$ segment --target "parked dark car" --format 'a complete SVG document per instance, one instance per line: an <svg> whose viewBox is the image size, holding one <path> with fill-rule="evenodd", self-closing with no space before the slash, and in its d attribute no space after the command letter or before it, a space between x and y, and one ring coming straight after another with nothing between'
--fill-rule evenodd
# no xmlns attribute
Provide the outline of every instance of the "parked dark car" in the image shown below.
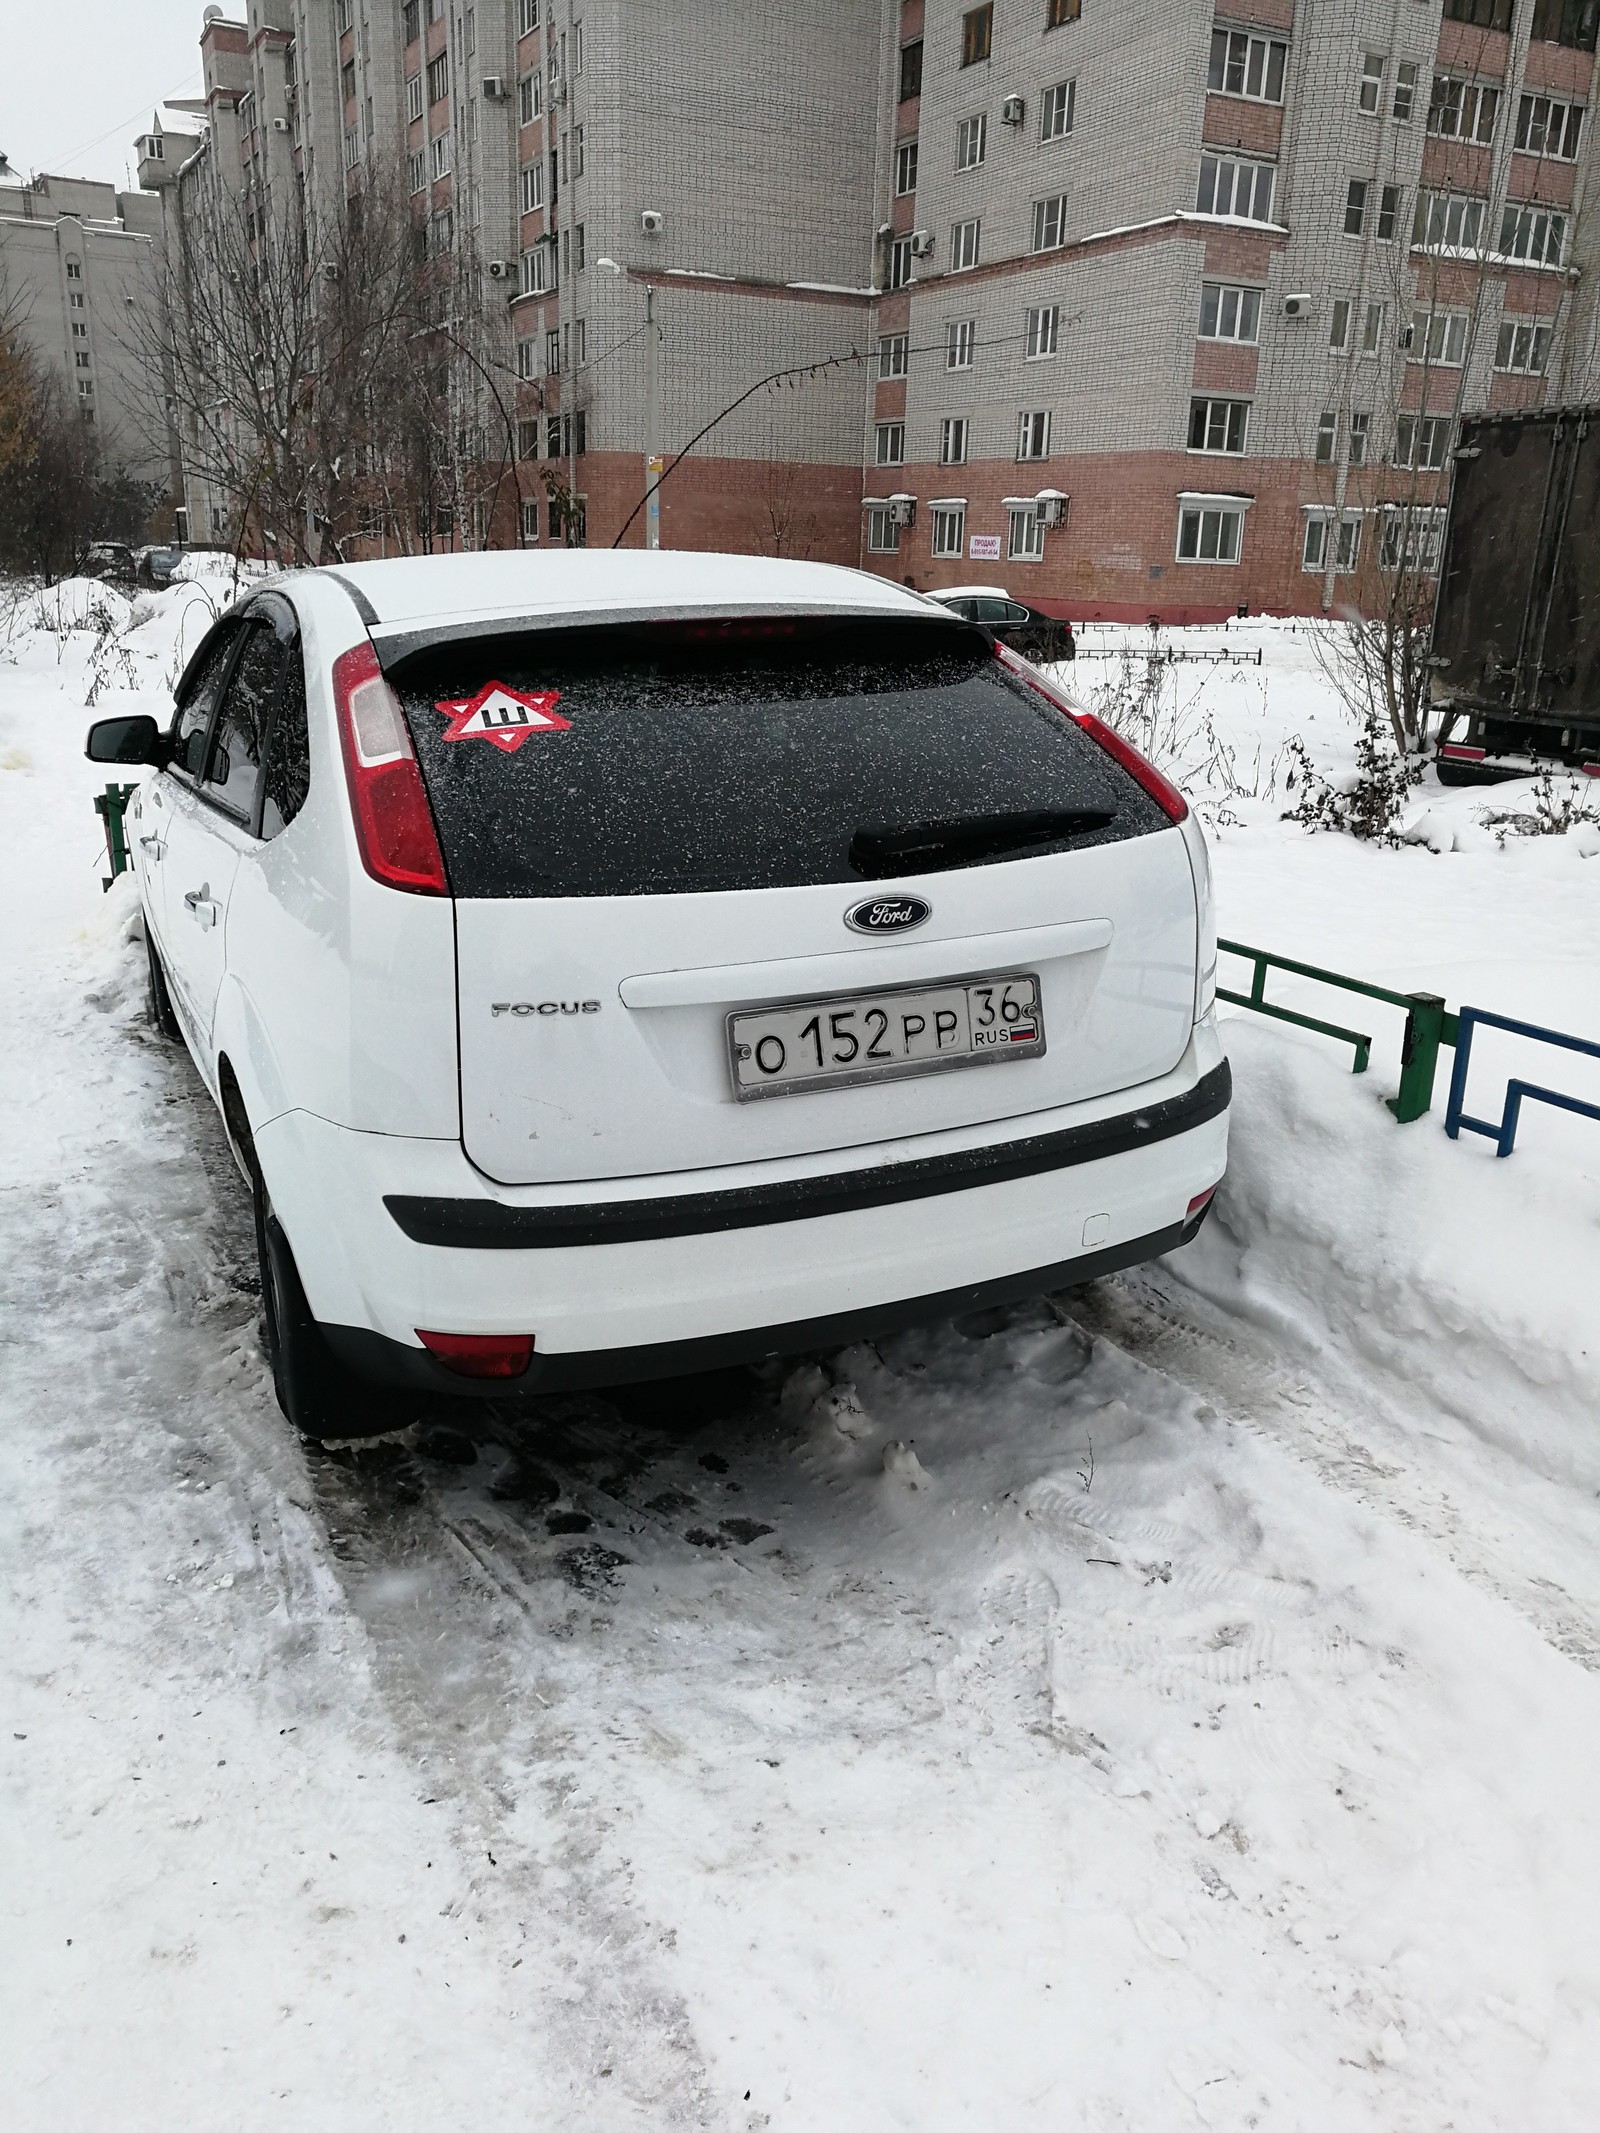
<svg viewBox="0 0 1600 2133"><path fill-rule="evenodd" d="M125 544L109 542L93 543L86 553L83 574L106 582L132 584L138 580L133 550Z"/></svg>
<svg viewBox="0 0 1600 2133"><path fill-rule="evenodd" d="M173 582L173 574L185 552L182 546L175 544L155 544L137 550L135 561L138 584L151 589L164 589Z"/></svg>
<svg viewBox="0 0 1600 2133"><path fill-rule="evenodd" d="M1069 661L1075 657L1075 642L1070 622L1055 618L1010 596L1002 587L953 587L934 591L929 596L966 619L988 627L1000 641L1026 657L1040 662Z"/></svg>

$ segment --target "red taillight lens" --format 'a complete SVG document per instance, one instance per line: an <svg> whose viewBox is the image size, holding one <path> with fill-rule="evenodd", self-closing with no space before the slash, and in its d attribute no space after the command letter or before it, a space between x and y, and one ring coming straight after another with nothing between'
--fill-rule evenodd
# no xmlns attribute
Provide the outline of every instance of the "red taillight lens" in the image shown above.
<svg viewBox="0 0 1600 2133"><path fill-rule="evenodd" d="M1181 823L1189 813L1188 803L1177 787L1118 733L1094 714L1079 708L1026 661L1008 647L996 643L995 656L1011 672L1064 713L1128 772L1174 823Z"/></svg>
<svg viewBox="0 0 1600 2133"><path fill-rule="evenodd" d="M1488 752L1483 748L1451 743L1439 745L1438 753L1441 757L1469 761L1484 761Z"/></svg>
<svg viewBox="0 0 1600 2133"><path fill-rule="evenodd" d="M477 1335L444 1333L417 1329L418 1337L430 1354L452 1371L468 1377L492 1379L511 1379L526 1373L536 1345L533 1335Z"/></svg>
<svg viewBox="0 0 1600 2133"><path fill-rule="evenodd" d="M1214 1196L1218 1187L1213 1185L1192 1198L1188 1204L1185 1221L1190 1221L1207 1206Z"/></svg>
<svg viewBox="0 0 1600 2133"><path fill-rule="evenodd" d="M374 649L368 640L346 651L333 664L333 687L358 845L366 872L383 884L419 894L450 894L435 826L400 704L382 674Z"/></svg>

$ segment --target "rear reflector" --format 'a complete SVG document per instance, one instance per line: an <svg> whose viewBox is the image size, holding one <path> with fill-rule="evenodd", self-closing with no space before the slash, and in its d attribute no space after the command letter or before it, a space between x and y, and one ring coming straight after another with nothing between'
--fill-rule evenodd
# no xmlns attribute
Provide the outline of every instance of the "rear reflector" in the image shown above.
<svg viewBox="0 0 1600 2133"><path fill-rule="evenodd" d="M342 654L333 665L333 683L340 734L358 844L366 872L386 885L414 893L446 896L449 890L435 826L400 704L384 678L371 642L366 640Z"/></svg>
<svg viewBox="0 0 1600 2133"><path fill-rule="evenodd" d="M444 1333L417 1329L417 1334L427 1351L448 1368L461 1375L483 1379L511 1379L522 1375L528 1369L536 1343L532 1335L477 1335Z"/></svg>
<svg viewBox="0 0 1600 2133"><path fill-rule="evenodd" d="M1486 759L1487 749L1459 744L1450 743L1440 745L1437 751L1440 757L1470 761L1481 761Z"/></svg>
<svg viewBox="0 0 1600 2133"><path fill-rule="evenodd" d="M1600 762L1587 762L1580 766L1583 774L1592 777L1600 777Z"/></svg>
<svg viewBox="0 0 1600 2133"><path fill-rule="evenodd" d="M1094 714L1080 708L1027 661L1002 644L995 643L995 656L1008 670L1072 719L1081 729L1128 772L1174 823L1181 823L1189 813L1188 804L1182 793L1123 737Z"/></svg>
<svg viewBox="0 0 1600 2133"><path fill-rule="evenodd" d="M1192 1198L1188 1204L1185 1221L1190 1221L1209 1204L1219 1187L1213 1185Z"/></svg>

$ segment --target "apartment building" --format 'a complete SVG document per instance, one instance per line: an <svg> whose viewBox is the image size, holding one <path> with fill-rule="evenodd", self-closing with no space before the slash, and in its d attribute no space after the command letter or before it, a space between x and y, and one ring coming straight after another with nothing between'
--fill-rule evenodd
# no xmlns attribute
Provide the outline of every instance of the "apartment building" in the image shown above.
<svg viewBox="0 0 1600 2133"><path fill-rule="evenodd" d="M995 0L904 0L887 293L874 307L879 357L864 493L865 561L923 587L990 579L1066 613L1112 617L1224 615L1240 606L1311 612L1370 597L1372 570L1432 555L1457 410L1579 400L1596 390L1589 104L1598 13L1588 0Z"/></svg>
<svg viewBox="0 0 1600 2133"><path fill-rule="evenodd" d="M41 175L28 182L0 180L0 295L19 318L23 340L85 423L93 425L104 464L127 469L137 479L166 487L173 477L173 455L159 390L153 390L143 359L144 326L156 309L163 223L157 199L95 181Z"/></svg>
<svg viewBox="0 0 1600 2133"><path fill-rule="evenodd" d="M428 542L588 540L800 553L851 562L924 586L991 580L1063 613L1133 617L1345 606L1396 548L1427 561L1458 408L1574 401L1596 390L1589 95L1600 0L870 0L816 0L804 11L703 0L251 0L243 23L206 10L206 136L180 181L261 214L304 213L398 177L420 250L437 262L464 436L513 462L474 521L429 521ZM372 553L419 536L375 519L346 536L350 553Z"/></svg>

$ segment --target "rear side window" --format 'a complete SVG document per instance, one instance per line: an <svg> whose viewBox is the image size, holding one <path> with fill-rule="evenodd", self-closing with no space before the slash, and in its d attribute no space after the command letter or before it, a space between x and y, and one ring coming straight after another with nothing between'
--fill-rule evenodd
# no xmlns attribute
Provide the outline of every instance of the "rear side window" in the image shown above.
<svg viewBox="0 0 1600 2133"><path fill-rule="evenodd" d="M204 781L205 792L248 822L253 820L267 732L284 658L284 648L269 622L252 623L250 632L228 684L216 728Z"/></svg>
<svg viewBox="0 0 1600 2133"><path fill-rule="evenodd" d="M179 708L173 730L173 766L197 777L203 757L206 737L228 659L237 640L238 626L232 622L215 631L201 655L200 661Z"/></svg>
<svg viewBox="0 0 1600 2133"><path fill-rule="evenodd" d="M550 631L462 641L416 653L388 673L403 703L434 812L454 893L467 898L577 897L741 890L860 881L1073 848L1169 827L1155 803L1067 717L999 666L985 638L959 625L800 621Z"/></svg>
<svg viewBox="0 0 1600 2133"><path fill-rule="evenodd" d="M289 646L277 708L268 745L261 827L262 837L273 838L297 815L308 794L310 777L306 687L302 655L298 645Z"/></svg>

